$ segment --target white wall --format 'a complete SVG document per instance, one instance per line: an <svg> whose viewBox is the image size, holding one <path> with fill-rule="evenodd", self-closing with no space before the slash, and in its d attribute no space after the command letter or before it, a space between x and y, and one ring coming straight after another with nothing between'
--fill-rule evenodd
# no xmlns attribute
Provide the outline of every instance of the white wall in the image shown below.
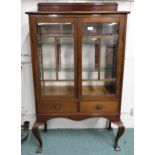
<svg viewBox="0 0 155 155"><path fill-rule="evenodd" d="M35 5L39 2L54 2L54 0L22 0L21 21L21 25L22 25L21 29L22 35L21 40L22 58L22 62L26 62L22 65L22 73L21 86L22 84L21 92L22 100L21 98L22 118L22 122L27 120L31 122L31 128L35 120L35 110L33 82L32 78L31 59L30 43L29 38L28 16L24 13L27 11L34 11L37 9L37 5ZM133 121L133 116L131 116L131 109L133 109L133 66L134 62L133 57L133 37L134 39L133 32L133 2L125 1L127 2L118 1L114 1L119 4L118 10L124 10L131 11L131 13L128 18L127 32L126 49L125 63L124 78L123 87L122 108L122 113L121 117L126 127L132 128L134 126ZM76 122L71 120L57 118L49 121L48 122L48 128L103 128L105 127L107 122L106 119L100 118L94 118ZM58 0L55 2L61 1L66 2L65 0Z"/></svg>

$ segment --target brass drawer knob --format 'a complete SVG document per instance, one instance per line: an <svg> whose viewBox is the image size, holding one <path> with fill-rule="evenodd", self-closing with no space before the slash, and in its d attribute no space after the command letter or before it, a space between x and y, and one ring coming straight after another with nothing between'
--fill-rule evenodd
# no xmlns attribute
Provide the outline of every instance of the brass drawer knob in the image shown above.
<svg viewBox="0 0 155 155"><path fill-rule="evenodd" d="M55 110L58 111L61 109L61 105L60 104L56 104L55 106Z"/></svg>
<svg viewBox="0 0 155 155"><path fill-rule="evenodd" d="M102 109L102 105L101 104L97 104L96 106L96 110L101 110Z"/></svg>

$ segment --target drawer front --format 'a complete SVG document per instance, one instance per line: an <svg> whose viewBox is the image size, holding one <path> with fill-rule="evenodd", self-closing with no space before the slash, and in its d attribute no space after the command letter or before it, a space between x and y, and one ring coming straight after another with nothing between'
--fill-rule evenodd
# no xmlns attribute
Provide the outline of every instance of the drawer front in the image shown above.
<svg viewBox="0 0 155 155"><path fill-rule="evenodd" d="M118 112L118 102L113 101L109 102L104 102L98 101L98 102L96 101L94 102L81 102L80 105L80 112L92 113L96 113L109 112Z"/></svg>
<svg viewBox="0 0 155 155"><path fill-rule="evenodd" d="M47 102L42 102L42 103L38 105L38 112L41 113L72 113L77 112L77 106L76 102L63 102L55 101L57 102L49 101Z"/></svg>

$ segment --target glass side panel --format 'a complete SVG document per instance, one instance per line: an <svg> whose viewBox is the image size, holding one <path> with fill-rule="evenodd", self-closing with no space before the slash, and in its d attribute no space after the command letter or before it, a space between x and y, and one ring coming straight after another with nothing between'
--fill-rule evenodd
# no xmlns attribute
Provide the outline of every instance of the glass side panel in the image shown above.
<svg viewBox="0 0 155 155"><path fill-rule="evenodd" d="M73 25L70 23L38 23L38 35L37 33L38 41L38 47L39 54L40 68L41 80L40 78L41 84L41 94L47 96L74 96L74 42Z"/></svg>
<svg viewBox="0 0 155 155"><path fill-rule="evenodd" d="M40 65L41 79L44 80L48 80L53 79L51 80L56 80L56 64L55 55L56 57L55 52L55 43L54 38L49 39L51 40L51 44L39 44L39 55Z"/></svg>
<svg viewBox="0 0 155 155"><path fill-rule="evenodd" d="M116 69L116 55L118 43L118 39L119 25L118 23L84 23L83 26L82 53L82 95L87 96L93 95L94 96L98 96L106 94L115 94Z"/></svg>

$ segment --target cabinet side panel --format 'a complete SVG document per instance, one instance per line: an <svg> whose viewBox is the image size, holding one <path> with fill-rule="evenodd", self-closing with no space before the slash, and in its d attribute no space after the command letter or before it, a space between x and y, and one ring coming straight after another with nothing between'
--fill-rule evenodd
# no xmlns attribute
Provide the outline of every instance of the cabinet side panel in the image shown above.
<svg viewBox="0 0 155 155"><path fill-rule="evenodd" d="M122 42L122 55L121 68L120 83L120 101L119 108L119 112L121 112L121 105L122 95L123 81L124 70L125 52L126 39L126 35L127 21L127 15L123 15L122 19L123 17L123 27Z"/></svg>
<svg viewBox="0 0 155 155"><path fill-rule="evenodd" d="M35 18L33 16L29 15L29 26L30 36L31 52L32 64L33 78L34 88L35 100L36 112L38 111L38 107L37 105L39 101L39 96L40 92L39 87L39 78L38 74L39 75L38 71L39 71L37 64L37 54L36 49L37 51L36 42L36 35L35 37L36 33Z"/></svg>

